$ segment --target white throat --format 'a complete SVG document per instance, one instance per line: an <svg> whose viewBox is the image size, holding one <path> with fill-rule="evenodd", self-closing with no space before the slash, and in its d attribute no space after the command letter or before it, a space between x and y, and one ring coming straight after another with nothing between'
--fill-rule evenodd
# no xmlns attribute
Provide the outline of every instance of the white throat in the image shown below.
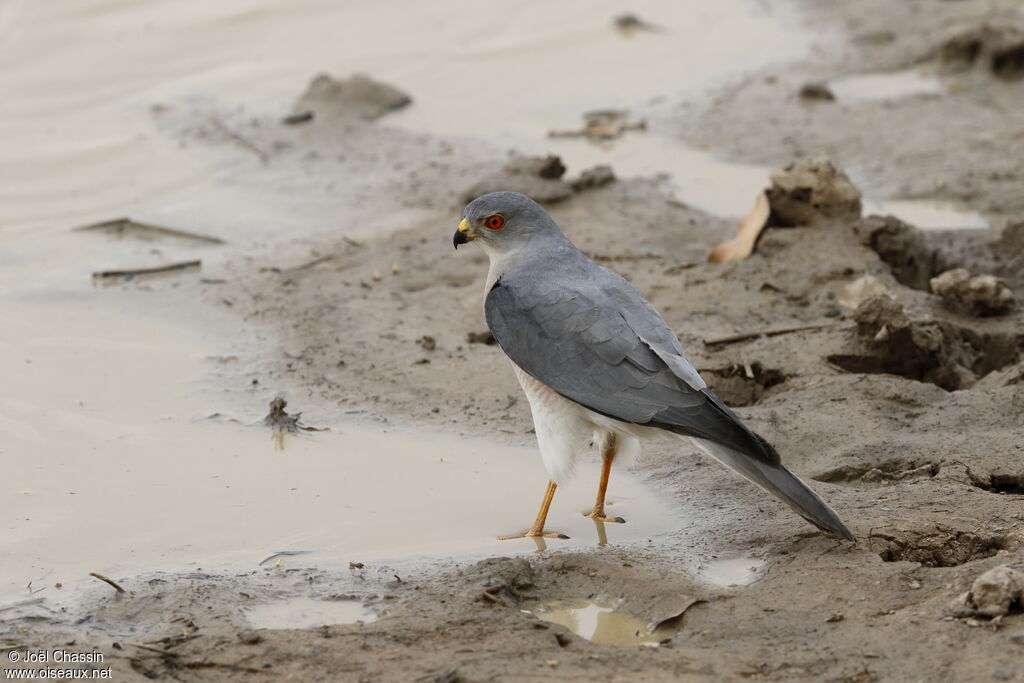
<svg viewBox="0 0 1024 683"><path fill-rule="evenodd" d="M494 249L489 245L482 243L481 246L489 258L490 264L485 287L485 296L491 289L495 283L505 270L507 265L511 259L519 253L519 249L508 251L498 251Z"/></svg>

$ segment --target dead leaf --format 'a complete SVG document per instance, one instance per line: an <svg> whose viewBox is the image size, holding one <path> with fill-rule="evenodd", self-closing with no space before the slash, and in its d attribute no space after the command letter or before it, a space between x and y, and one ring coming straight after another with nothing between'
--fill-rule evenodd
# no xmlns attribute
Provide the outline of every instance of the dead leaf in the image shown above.
<svg viewBox="0 0 1024 683"><path fill-rule="evenodd" d="M766 193L762 192L758 196L751 211L742 220L737 231L737 236L733 239L718 245L714 248L708 258L708 262L723 262L741 260L745 259L753 252L757 239L766 225L770 214L770 208Z"/></svg>

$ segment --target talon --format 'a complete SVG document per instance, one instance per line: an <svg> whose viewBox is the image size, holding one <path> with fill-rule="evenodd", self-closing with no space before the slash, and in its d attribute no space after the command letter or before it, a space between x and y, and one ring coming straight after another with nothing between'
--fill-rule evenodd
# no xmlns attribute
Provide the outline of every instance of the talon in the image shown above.
<svg viewBox="0 0 1024 683"><path fill-rule="evenodd" d="M624 524L626 521L624 518L616 516L617 517L609 517L604 514L603 510L599 511L596 510L589 513L583 513L584 516L599 522Z"/></svg>
<svg viewBox="0 0 1024 683"><path fill-rule="evenodd" d="M545 538L566 540L570 538L568 535L558 532L546 532L541 529L530 529L519 534L507 536L499 536L497 540L513 540L523 538Z"/></svg>

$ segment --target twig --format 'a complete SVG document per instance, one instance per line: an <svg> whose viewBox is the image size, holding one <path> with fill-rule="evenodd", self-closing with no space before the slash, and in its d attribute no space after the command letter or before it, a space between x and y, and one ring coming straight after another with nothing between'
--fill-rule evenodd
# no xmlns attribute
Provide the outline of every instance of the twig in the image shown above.
<svg viewBox="0 0 1024 683"><path fill-rule="evenodd" d="M782 328L767 329L735 334L712 339L704 339L703 343L708 346L733 343L763 336L774 336L804 331L810 331L830 328L838 326L841 323L835 322L826 323Z"/></svg>
<svg viewBox="0 0 1024 683"><path fill-rule="evenodd" d="M145 276L199 268L201 265L201 260L194 260L195 261L180 262L158 267L135 269L102 271L93 273L93 278L100 279L121 279L130 280L140 276Z"/></svg>
<svg viewBox="0 0 1024 683"><path fill-rule="evenodd" d="M328 254L296 266L284 270L281 272L291 273L308 269L320 264L335 259L335 254Z"/></svg>
<svg viewBox="0 0 1024 683"><path fill-rule="evenodd" d="M257 566L262 566L273 559L284 556L294 556L311 553L313 551L307 550L290 550L286 551L276 551L270 556L261 561Z"/></svg>
<svg viewBox="0 0 1024 683"><path fill-rule="evenodd" d="M89 575L102 581L108 584L114 588L118 593L123 593L126 591L121 586L111 579L101 574L92 571Z"/></svg>
<svg viewBox="0 0 1024 683"><path fill-rule="evenodd" d="M205 242L212 244L224 244L224 240L200 234L137 221L126 217L121 217L77 227L71 230L76 231L101 231L115 233L124 233L130 230L134 230L145 233L152 233L158 235Z"/></svg>
<svg viewBox="0 0 1024 683"><path fill-rule="evenodd" d="M211 117L210 122L222 132L244 148L257 155L261 162L266 163L270 156L263 150L237 132L233 130L216 117Z"/></svg>
<svg viewBox="0 0 1024 683"><path fill-rule="evenodd" d="M178 657L180 654L139 643L125 643L129 646L159 654L168 657Z"/></svg>

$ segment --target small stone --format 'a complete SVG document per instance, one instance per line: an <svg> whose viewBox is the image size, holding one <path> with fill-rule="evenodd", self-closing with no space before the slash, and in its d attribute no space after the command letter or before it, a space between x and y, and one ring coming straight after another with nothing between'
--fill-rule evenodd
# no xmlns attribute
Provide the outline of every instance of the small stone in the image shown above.
<svg viewBox="0 0 1024 683"><path fill-rule="evenodd" d="M931 291L941 297L948 306L963 313L978 316L990 316L1003 314L1013 309L1016 303L1014 294L1006 284L989 274L974 275L961 267L944 272L929 281Z"/></svg>
<svg viewBox="0 0 1024 683"><path fill-rule="evenodd" d="M799 96L802 100L809 101L835 101L836 98L834 94L825 83L817 82L811 82L803 85L799 92Z"/></svg>

